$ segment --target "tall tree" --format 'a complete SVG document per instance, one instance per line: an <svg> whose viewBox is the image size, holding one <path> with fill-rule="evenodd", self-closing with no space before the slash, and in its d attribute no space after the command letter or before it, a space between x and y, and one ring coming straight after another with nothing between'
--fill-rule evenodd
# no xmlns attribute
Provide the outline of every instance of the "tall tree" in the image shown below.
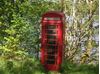
<svg viewBox="0 0 100 74"><path fill-rule="evenodd" d="M89 2L88 0L80 1L82 0L64 0L64 4L62 5L65 5L64 14L65 12L67 24L65 25L67 25L66 30L66 34L65 39L66 37L66 43L65 56L67 60L76 61L78 61L79 63L80 59L82 63L83 58L84 60L83 64L84 63L88 61L87 60L91 58L90 55L91 57L91 53L93 53L92 49L96 46L94 46L96 43L97 42L93 40L93 35L94 35L93 31L94 32L98 29L96 29L92 26L95 24L92 24L96 21L94 16L98 16L98 0L94 0ZM81 56L84 56L84 58L83 57L81 58Z"/></svg>

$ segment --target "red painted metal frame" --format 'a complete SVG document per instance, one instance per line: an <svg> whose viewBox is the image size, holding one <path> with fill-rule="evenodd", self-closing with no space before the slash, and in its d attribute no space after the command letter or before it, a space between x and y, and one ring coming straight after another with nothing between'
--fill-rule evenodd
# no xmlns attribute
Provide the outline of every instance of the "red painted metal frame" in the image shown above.
<svg viewBox="0 0 100 74"><path fill-rule="evenodd" d="M52 12L48 12L44 14L43 14L41 23L42 25L42 31L41 35L42 33L41 44L41 55L40 56L41 62L45 69L50 70L59 70L60 68L60 66L62 62L64 47L64 36L63 38L64 34L64 14L63 13L51 11ZM45 43L46 40L45 35L46 37L45 33L46 35L45 30L45 28L44 28L47 24L52 25L57 25L58 26L57 31L58 32L57 39L58 43L58 47L57 51L58 49L56 60L56 64L45 64L45 59L46 55L45 51L45 47L46 41ZM60 18L60 20L49 20L49 21L45 19L46 17L55 18Z"/></svg>

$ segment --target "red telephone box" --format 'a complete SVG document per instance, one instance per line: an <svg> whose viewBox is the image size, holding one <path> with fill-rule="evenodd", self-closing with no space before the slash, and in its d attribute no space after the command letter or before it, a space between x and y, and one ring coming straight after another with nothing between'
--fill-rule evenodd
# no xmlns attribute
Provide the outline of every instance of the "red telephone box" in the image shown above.
<svg viewBox="0 0 100 74"><path fill-rule="evenodd" d="M42 34L41 49L41 57L40 55L41 59L41 62L43 65L45 69L50 70L59 70L60 68L60 66L62 62L64 47L64 14L60 12L56 12L52 11L50 12L46 12L48 13L43 14L41 23L42 25Z"/></svg>

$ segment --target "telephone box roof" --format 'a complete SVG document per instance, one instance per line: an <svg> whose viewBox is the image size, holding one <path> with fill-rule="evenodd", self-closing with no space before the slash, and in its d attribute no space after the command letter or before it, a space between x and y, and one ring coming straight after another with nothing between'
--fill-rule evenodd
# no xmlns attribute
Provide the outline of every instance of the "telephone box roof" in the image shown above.
<svg viewBox="0 0 100 74"><path fill-rule="evenodd" d="M64 17L64 13L56 11L49 11L45 13L44 12L43 17Z"/></svg>

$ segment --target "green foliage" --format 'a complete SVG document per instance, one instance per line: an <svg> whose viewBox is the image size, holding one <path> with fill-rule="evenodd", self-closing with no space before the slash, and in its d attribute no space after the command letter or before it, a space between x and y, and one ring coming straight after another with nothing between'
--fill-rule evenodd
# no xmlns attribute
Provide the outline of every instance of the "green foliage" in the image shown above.
<svg viewBox="0 0 100 74"><path fill-rule="evenodd" d="M32 2L29 0L24 0L26 1L22 0L23 1L18 0L14 1L15 0L8 1L10 0L1 0L0 3L1 6L0 7L1 12L0 13L1 17L0 15L0 52L2 52L2 54L0 54L9 58L13 58L12 59L17 56L19 55L17 55L19 51L27 54L28 53L33 54L32 56L35 54L33 53L38 53L40 48L39 43L40 45L40 21L42 14L49 10L53 9L57 9L57 7L55 7L55 3L57 6L57 3L50 2L50 3L43 0L44 1L38 1ZM19 53L20 55L22 54L20 53Z"/></svg>
<svg viewBox="0 0 100 74"><path fill-rule="evenodd" d="M89 73L94 74L99 74L99 65L94 66L92 65L85 65L87 64L80 65L74 64L67 61L68 62L64 61L64 63L62 65L61 70L58 72L54 71L50 71L46 72L42 65L41 65L39 60L37 60L34 58L28 58L30 57L23 59L25 60L16 61L12 60L8 60L0 58L0 60L3 60L1 61L0 62L0 74L53 74L57 73L60 74L58 73L63 74L67 74L65 73L70 74L91 74Z"/></svg>
<svg viewBox="0 0 100 74"><path fill-rule="evenodd" d="M62 69L59 71L63 74L91 74L89 73L94 74L99 74L99 65L94 65L96 66L92 65L82 64L83 65L79 64L79 65L71 63L67 61L63 61L65 62L62 64Z"/></svg>
<svg viewBox="0 0 100 74"><path fill-rule="evenodd" d="M2 61L1 61L0 62L0 74L38 74L36 73L41 74L43 73L44 74L45 72L42 66L39 61L33 58L25 58L25 60L21 61L23 60L18 61L10 60L2 59ZM0 57L0 61L1 59Z"/></svg>

